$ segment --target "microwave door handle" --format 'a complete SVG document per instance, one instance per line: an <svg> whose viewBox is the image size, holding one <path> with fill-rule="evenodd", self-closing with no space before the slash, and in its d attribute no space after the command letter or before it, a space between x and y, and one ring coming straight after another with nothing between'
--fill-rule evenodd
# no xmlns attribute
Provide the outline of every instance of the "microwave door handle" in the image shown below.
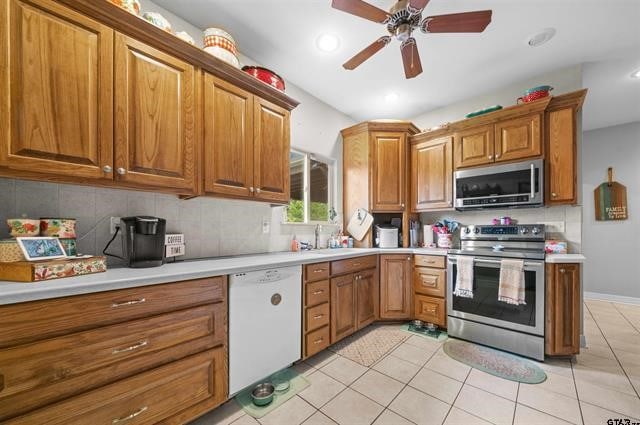
<svg viewBox="0 0 640 425"><path fill-rule="evenodd" d="M530 168L531 172L530 179L531 189L530 196L532 200L535 196L535 164L531 163Z"/></svg>

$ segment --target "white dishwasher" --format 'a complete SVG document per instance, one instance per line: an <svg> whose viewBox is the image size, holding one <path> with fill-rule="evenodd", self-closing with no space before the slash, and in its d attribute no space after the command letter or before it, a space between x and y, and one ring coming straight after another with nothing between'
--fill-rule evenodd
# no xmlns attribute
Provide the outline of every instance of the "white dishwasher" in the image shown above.
<svg viewBox="0 0 640 425"><path fill-rule="evenodd" d="M234 395L246 387L257 382L301 359L301 327L302 323L301 266L294 266L234 274L230 276L229 289L229 394Z"/></svg>

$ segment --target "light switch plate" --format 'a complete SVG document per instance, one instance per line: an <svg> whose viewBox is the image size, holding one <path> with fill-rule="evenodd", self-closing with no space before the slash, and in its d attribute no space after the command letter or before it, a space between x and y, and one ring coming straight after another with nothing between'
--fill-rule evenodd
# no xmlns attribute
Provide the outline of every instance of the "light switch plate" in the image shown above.
<svg viewBox="0 0 640 425"><path fill-rule="evenodd" d="M555 233L563 233L565 230L565 222L563 221L541 221L537 223L540 224L544 224L545 226L545 230L546 232Z"/></svg>
<svg viewBox="0 0 640 425"><path fill-rule="evenodd" d="M270 233L270 221L268 218L264 217L263 219L262 217L262 232L263 234L267 234Z"/></svg>

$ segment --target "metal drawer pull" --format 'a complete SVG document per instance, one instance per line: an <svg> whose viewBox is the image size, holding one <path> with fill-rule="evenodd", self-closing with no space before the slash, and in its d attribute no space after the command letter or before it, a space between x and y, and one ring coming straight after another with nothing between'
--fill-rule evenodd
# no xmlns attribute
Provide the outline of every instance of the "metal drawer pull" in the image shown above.
<svg viewBox="0 0 640 425"><path fill-rule="evenodd" d="M311 294L315 295L318 295L324 293L324 290L316 290L318 291L315 291Z"/></svg>
<svg viewBox="0 0 640 425"><path fill-rule="evenodd" d="M324 269L317 269L313 270L313 273L321 273L325 271Z"/></svg>
<svg viewBox="0 0 640 425"><path fill-rule="evenodd" d="M114 302L111 307L114 308L120 307L123 306L127 306L131 305L140 304L146 302L146 298L139 298L141 299L132 300L118 303Z"/></svg>
<svg viewBox="0 0 640 425"><path fill-rule="evenodd" d="M144 340L129 347L117 349L113 349L112 354L118 354L120 353L132 351L143 347L149 344L147 340Z"/></svg>
<svg viewBox="0 0 640 425"><path fill-rule="evenodd" d="M148 406L144 406L131 414L125 417L121 418L117 418L112 420L112 425L128 421L138 416L147 410L148 410Z"/></svg>
<svg viewBox="0 0 640 425"><path fill-rule="evenodd" d="M320 319L325 315L320 314L322 315L318 315L314 316L314 318L315 320Z"/></svg>
<svg viewBox="0 0 640 425"><path fill-rule="evenodd" d="M560 273L565 273L566 271L563 267L561 270L560 268Z"/></svg>
<svg viewBox="0 0 640 425"><path fill-rule="evenodd" d="M314 341L314 345L315 343L316 345L322 343L323 341L323 339L319 339L319 340Z"/></svg>
<svg viewBox="0 0 640 425"><path fill-rule="evenodd" d="M357 267L361 265L359 264L361 263L355 262L351 264L355 267Z"/></svg>

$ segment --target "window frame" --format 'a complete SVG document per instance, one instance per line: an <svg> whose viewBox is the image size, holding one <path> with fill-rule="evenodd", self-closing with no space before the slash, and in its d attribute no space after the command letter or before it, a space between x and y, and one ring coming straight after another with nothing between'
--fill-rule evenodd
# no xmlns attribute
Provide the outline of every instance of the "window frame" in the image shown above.
<svg viewBox="0 0 640 425"><path fill-rule="evenodd" d="M292 225L326 225L333 224L328 217L324 221L318 220L310 220L310 183L311 177L310 173L311 165L311 160L321 162L327 165L327 189L328 211L335 210L335 201L337 181L336 166L336 160L320 155L295 148L291 148L289 152L304 156L303 163L303 222L292 222L288 221L288 204L284 210L283 219L283 224Z"/></svg>

